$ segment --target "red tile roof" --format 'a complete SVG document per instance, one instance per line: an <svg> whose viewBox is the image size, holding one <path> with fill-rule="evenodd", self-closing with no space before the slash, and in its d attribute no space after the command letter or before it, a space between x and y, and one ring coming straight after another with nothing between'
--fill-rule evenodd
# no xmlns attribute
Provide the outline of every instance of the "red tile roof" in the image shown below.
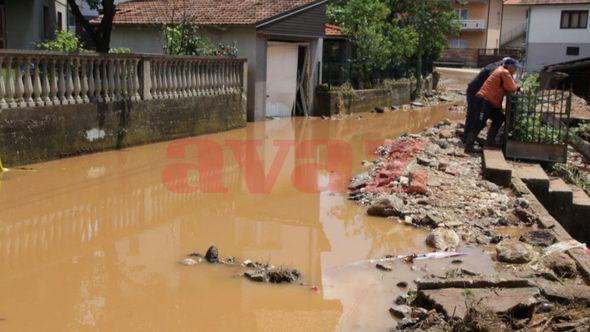
<svg viewBox="0 0 590 332"><path fill-rule="evenodd" d="M325 34L326 36L337 37L341 37L342 35L342 28L338 26L330 24L326 24L325 27Z"/></svg>
<svg viewBox="0 0 590 332"><path fill-rule="evenodd" d="M579 4L590 4L590 0L505 0L504 3L506 5L548 5Z"/></svg>
<svg viewBox="0 0 590 332"><path fill-rule="evenodd" d="M325 1L319 0L132 0L117 5L113 24L163 24L177 22L183 18L187 18L195 23L203 25L253 25L296 9ZM100 21L100 17L95 20Z"/></svg>

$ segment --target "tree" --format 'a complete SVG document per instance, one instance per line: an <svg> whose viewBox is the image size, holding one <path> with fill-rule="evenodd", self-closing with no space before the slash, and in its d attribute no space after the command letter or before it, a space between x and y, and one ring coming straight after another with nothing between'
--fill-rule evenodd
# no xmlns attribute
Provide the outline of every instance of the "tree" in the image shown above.
<svg viewBox="0 0 590 332"><path fill-rule="evenodd" d="M453 7L453 3L459 1L453 0L389 0L392 15L391 20L393 25L412 29L418 37L416 52L415 56L417 61L415 73L418 89L420 89L422 84L422 65L424 56L427 55L433 58L438 58L446 46L447 42L449 36L456 35L460 29L460 25Z"/></svg>
<svg viewBox="0 0 590 332"><path fill-rule="evenodd" d="M77 24L80 24L83 30L96 48L96 51L100 53L108 53L110 49L110 43L112 26L116 7L113 0L84 0L90 7L90 8L98 10L101 14L101 19L100 23L95 25L90 23L86 17L84 17L76 0L67 0L71 11L75 18Z"/></svg>
<svg viewBox="0 0 590 332"><path fill-rule="evenodd" d="M392 62L398 62L401 58L413 54L416 35L409 29L392 25L388 20L391 16L391 12L385 0L342 0L333 2L328 8L328 15L331 21L343 28L344 34L348 36L354 47L355 52L354 56L350 61L361 88L371 79L370 74L375 70L382 70L388 67Z"/></svg>

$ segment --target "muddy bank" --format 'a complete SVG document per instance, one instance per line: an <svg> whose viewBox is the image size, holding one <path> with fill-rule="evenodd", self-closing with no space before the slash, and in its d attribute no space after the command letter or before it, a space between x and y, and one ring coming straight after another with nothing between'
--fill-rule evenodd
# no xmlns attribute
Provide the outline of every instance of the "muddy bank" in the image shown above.
<svg viewBox="0 0 590 332"><path fill-rule="evenodd" d="M504 330L530 328L543 330L590 329L590 322L585 316L590 310L590 289L571 257L565 253L566 249L583 246L575 241L559 242L549 230L543 229L538 215L527 200L504 188L481 179L481 155L464 154L460 138L461 126L450 121L445 121L418 134L408 135L386 142L376 150L376 160L364 163L366 171L353 178L350 184L349 198L366 207L369 215L388 218L392 221L429 231L422 240L434 250L441 252L468 247L479 248L493 260L493 274L481 267L464 269L462 258L448 258L453 264L442 270L413 281L407 294L394 300L389 310L398 323L391 323L399 330L423 330L444 328L460 331L477 329L483 327ZM414 264L412 260L407 260L406 264ZM395 273L395 268L385 270ZM374 267L383 270L383 265Z"/></svg>

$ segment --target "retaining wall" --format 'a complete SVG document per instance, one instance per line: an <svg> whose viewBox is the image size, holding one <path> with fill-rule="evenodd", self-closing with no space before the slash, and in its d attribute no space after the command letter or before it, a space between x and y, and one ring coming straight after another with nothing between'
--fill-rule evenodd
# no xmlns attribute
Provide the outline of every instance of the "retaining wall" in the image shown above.
<svg viewBox="0 0 590 332"><path fill-rule="evenodd" d="M191 97L176 99L143 100L126 102L96 103L8 109L0 110L0 156L5 166L15 166L80 154L119 148L227 130L246 126L246 105L241 93Z"/></svg>

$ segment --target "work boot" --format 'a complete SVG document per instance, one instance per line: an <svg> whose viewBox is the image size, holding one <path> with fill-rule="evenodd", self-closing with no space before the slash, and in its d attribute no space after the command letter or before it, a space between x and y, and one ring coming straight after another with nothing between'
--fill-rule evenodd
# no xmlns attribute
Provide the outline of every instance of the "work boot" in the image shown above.
<svg viewBox="0 0 590 332"><path fill-rule="evenodd" d="M465 141L465 145L464 152L467 153L479 153L481 152L481 148L475 146L476 135L474 132L470 132L466 134Z"/></svg>

